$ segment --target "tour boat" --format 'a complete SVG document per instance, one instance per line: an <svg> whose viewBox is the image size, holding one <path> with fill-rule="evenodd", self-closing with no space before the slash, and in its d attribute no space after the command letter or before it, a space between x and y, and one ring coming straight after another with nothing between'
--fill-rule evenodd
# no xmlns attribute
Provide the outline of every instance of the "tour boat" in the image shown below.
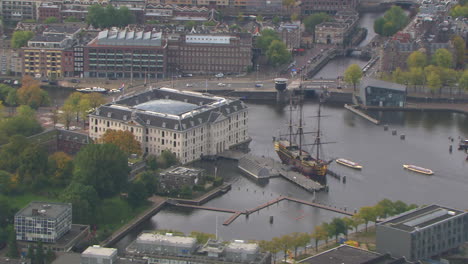
<svg viewBox="0 0 468 264"><path fill-rule="evenodd" d="M336 161L337 163L351 168L358 169L362 169L362 167L361 165L357 163L346 159L340 158L338 159L336 159Z"/></svg>
<svg viewBox="0 0 468 264"><path fill-rule="evenodd" d="M403 165L404 168L412 171L428 175L432 175L433 173L433 171L429 169L413 165Z"/></svg>
<svg viewBox="0 0 468 264"><path fill-rule="evenodd" d="M108 91L104 88L98 87L94 87L90 88L88 87L86 88L82 88L76 89L76 91L84 93L105 93Z"/></svg>

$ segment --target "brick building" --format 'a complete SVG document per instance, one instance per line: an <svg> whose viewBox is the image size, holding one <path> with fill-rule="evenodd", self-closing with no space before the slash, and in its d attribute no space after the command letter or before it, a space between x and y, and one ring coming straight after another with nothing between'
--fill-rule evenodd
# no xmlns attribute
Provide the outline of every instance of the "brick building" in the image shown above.
<svg viewBox="0 0 468 264"><path fill-rule="evenodd" d="M60 14L61 9L61 5L50 3L52 2L43 2L45 3L41 3L38 9L38 19L39 21L43 21L47 19L47 18L54 17L58 19L59 21L61 18L61 12Z"/></svg>
<svg viewBox="0 0 468 264"><path fill-rule="evenodd" d="M172 72L199 73L236 73L245 72L248 67L252 65L252 35L249 33L244 33L234 34L231 33L227 34L173 34L168 36L168 70Z"/></svg>

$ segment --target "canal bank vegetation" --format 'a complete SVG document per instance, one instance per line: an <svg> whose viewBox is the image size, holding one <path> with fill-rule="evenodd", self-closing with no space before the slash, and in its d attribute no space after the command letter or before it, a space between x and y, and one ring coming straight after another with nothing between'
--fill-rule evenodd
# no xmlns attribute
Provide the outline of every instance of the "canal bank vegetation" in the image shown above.
<svg viewBox="0 0 468 264"><path fill-rule="evenodd" d="M277 32L271 29L266 29L261 31L260 36L257 37L255 41L255 47L260 49L263 55L265 55L269 63L275 66L279 66L285 64L291 60L291 53L287 49L286 45L282 42Z"/></svg>
<svg viewBox="0 0 468 264"><path fill-rule="evenodd" d="M393 35L402 29L408 24L409 20L408 16L407 16L402 8L398 6L392 6L389 10L385 12L384 16L377 19L374 23L374 31L378 34L384 36L391 36Z"/></svg>
<svg viewBox="0 0 468 264"><path fill-rule="evenodd" d="M465 65L464 57L465 51L465 42L460 36L455 36L452 40L455 48L454 55L446 49L437 49L430 59L424 52L420 51L412 52L407 59L406 64L406 70L398 68L390 74L385 72L381 76L382 80L392 81L400 84L411 85L415 88L420 87L425 90L426 85L433 96L438 92L441 96L443 88L449 88L451 93L454 87L460 95L464 91L468 91L468 71L464 69Z"/></svg>
<svg viewBox="0 0 468 264"><path fill-rule="evenodd" d="M316 226L311 233L295 233L284 235L280 237L275 237L269 241L261 240L259 244L262 251L273 253L272 254L276 264L276 254L280 252L284 253L284 263L288 257L296 259L301 259L310 255L307 251L309 242L313 240L315 244L315 253L332 248L339 244L339 238L342 234L344 237L343 241L351 245L358 246L361 241L367 249L375 249L375 229L368 229L368 224L371 222L375 223L390 216L397 215L410 210L417 208L418 206L414 204L409 205L399 200L394 202L388 199L383 199L375 205L362 207L358 212L351 217L333 218L330 222L326 222ZM349 231L354 231L353 238L358 241L348 240ZM363 232L358 232L358 228L365 224L365 228ZM304 248L304 252L298 257L298 249ZM320 240L325 242L325 246L319 247ZM330 239L334 239L334 243L329 243Z"/></svg>
<svg viewBox="0 0 468 264"><path fill-rule="evenodd" d="M450 11L450 15L455 18L461 17L464 18L468 18L468 0L460 0L458 4L452 7L452 8Z"/></svg>

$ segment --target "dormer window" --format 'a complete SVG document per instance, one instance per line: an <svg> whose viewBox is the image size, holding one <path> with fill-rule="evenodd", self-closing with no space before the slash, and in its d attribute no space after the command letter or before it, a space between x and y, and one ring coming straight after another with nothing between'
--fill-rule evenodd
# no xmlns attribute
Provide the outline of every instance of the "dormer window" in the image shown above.
<svg viewBox="0 0 468 264"><path fill-rule="evenodd" d="M194 121L190 121L190 124L193 128L194 124Z"/></svg>
<svg viewBox="0 0 468 264"><path fill-rule="evenodd" d="M163 129L164 128L166 127L166 123L164 121L162 124Z"/></svg>
<svg viewBox="0 0 468 264"><path fill-rule="evenodd" d="M151 124L151 122L148 118L148 120L146 120L146 124L149 125Z"/></svg>
<svg viewBox="0 0 468 264"><path fill-rule="evenodd" d="M127 119L127 115L124 115L123 118L124 121L128 120Z"/></svg>
<svg viewBox="0 0 468 264"><path fill-rule="evenodd" d="M202 118L198 118L199 123L202 124Z"/></svg>
<svg viewBox="0 0 468 264"><path fill-rule="evenodd" d="M110 112L108 112L107 115L108 118L111 118L112 117L112 113Z"/></svg>

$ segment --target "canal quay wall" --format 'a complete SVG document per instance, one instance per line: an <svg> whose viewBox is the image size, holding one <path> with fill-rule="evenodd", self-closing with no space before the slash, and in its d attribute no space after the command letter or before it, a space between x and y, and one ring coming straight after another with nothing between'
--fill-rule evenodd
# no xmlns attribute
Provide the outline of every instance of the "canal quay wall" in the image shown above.
<svg viewBox="0 0 468 264"><path fill-rule="evenodd" d="M111 247L123 237L133 230L137 226L149 219L161 210L167 205L176 203L177 204L181 204L192 205L196 206L205 203L214 198L220 195L225 193L231 189L231 183L226 183L212 190L198 198L190 200L188 199L168 198L156 196L151 197L149 200L153 203L151 207L115 232L109 237L100 244L103 247Z"/></svg>

